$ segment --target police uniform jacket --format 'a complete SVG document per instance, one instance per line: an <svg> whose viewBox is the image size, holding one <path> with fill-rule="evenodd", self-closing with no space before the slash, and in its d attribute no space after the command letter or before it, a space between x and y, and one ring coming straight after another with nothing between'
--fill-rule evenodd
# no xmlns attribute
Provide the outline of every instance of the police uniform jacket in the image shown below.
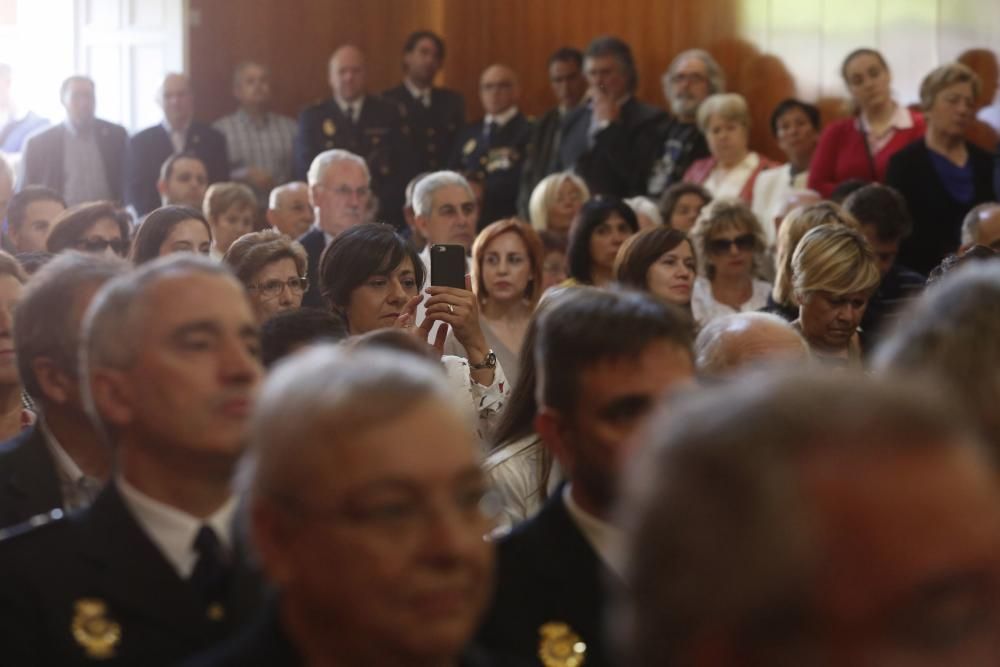
<svg viewBox="0 0 1000 667"><path fill-rule="evenodd" d="M590 133L594 110L589 104L578 108L566 118L559 151L559 170L573 170L585 180L592 194L600 194L622 198L639 195L645 195L657 148L657 126L666 116L666 112L631 98L621 107L618 119L610 123L591 138Z"/></svg>
<svg viewBox="0 0 1000 667"><path fill-rule="evenodd" d="M163 164L175 151L168 132L161 123L141 131L131 138L128 144L126 164L126 199L141 217L161 205L161 198L156 187ZM209 183L229 180L229 160L224 136L212 127L198 122L192 122L187 131L184 152L191 152L200 158L205 166Z"/></svg>
<svg viewBox="0 0 1000 667"><path fill-rule="evenodd" d="M100 665L104 667L170 665L230 636L234 629L255 613L261 593L260 577L249 568L237 542L234 546L234 561L226 603L220 608L208 608L187 580L181 578L131 515L114 483L109 484L90 507L65 518L0 541L0 663L7 667Z"/></svg>
<svg viewBox="0 0 1000 667"><path fill-rule="evenodd" d="M63 195L65 178L64 149L67 127L61 123L32 136L27 141L24 152L24 185L40 185L48 187ZM114 200L121 201L123 197L123 173L128 133L122 126L99 119L95 119L94 134L108 186Z"/></svg>
<svg viewBox="0 0 1000 667"><path fill-rule="evenodd" d="M327 245L326 234L317 227L313 226L297 240L307 252L307 275L309 282L309 287L303 296L302 307L324 307L323 301L319 289L319 267L321 256Z"/></svg>
<svg viewBox="0 0 1000 667"><path fill-rule="evenodd" d="M431 88L431 105L427 107L412 95L406 85L402 83L384 92L383 97L400 105L405 112L405 119L410 131L410 136L414 151L413 173L407 175L407 184L417 173L430 172L446 169L459 131L465 125L464 99L458 92L447 89Z"/></svg>
<svg viewBox="0 0 1000 667"><path fill-rule="evenodd" d="M541 631L544 625L553 630L552 624L563 624L587 646L584 665L588 667L605 667L611 664L604 637L603 620L606 601L605 585L622 585L605 565L568 514L561 489L552 495L537 515L517 528L498 544L496 587L494 602L477 635L477 642L486 649L528 660L534 665L543 665L538 656L546 642Z"/></svg>
<svg viewBox="0 0 1000 667"><path fill-rule="evenodd" d="M497 129L494 137L488 138L484 119L467 126L459 135L451 165L454 170L477 173L485 180L484 199L478 222L479 230L497 220L516 215L517 198L521 175L527 148L535 124L519 112L505 124Z"/></svg>
<svg viewBox="0 0 1000 667"><path fill-rule="evenodd" d="M526 160L523 168L517 206L519 213L525 220L529 219L529 207L530 197L535 186L543 179L556 171L564 117L557 106L540 118L535 127L528 145Z"/></svg>
<svg viewBox="0 0 1000 667"><path fill-rule="evenodd" d="M0 445L0 530L20 524L32 518L62 508L62 497L56 465L47 446L41 429L36 424Z"/></svg>
<svg viewBox="0 0 1000 667"><path fill-rule="evenodd" d="M345 149L365 159L371 176L371 187L379 202L378 219L392 224L401 230L404 224L402 213L405 187L413 170L413 152L409 137L409 128L404 122L400 104L374 96L365 96L357 122L352 121L332 98L326 101L307 108L299 114L295 151L295 165L298 178L305 180L311 162L321 152L332 149Z"/></svg>

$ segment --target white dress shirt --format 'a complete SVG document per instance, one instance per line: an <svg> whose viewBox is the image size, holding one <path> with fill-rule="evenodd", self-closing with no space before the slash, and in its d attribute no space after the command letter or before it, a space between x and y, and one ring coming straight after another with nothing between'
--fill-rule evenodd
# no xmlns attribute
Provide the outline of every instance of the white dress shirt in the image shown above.
<svg viewBox="0 0 1000 667"><path fill-rule="evenodd" d="M720 316L740 312L759 311L767 305L767 300L772 288L771 284L756 278L752 278L752 293L749 299L741 305L738 310L715 300L710 281L704 277L700 277L695 280L692 292L691 304L693 317L699 326L703 326L712 320Z"/></svg>
<svg viewBox="0 0 1000 667"><path fill-rule="evenodd" d="M571 490L573 484L567 484L563 490L563 499L570 517L586 540L594 549L598 556L612 572L624 579L623 545L624 541L623 531L607 522L586 512L573 499Z"/></svg>

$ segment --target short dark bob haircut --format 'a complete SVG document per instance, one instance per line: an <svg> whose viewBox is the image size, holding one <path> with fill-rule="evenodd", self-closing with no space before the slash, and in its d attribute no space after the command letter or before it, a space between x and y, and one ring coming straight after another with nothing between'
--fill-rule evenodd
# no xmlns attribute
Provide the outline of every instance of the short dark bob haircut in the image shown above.
<svg viewBox="0 0 1000 667"><path fill-rule="evenodd" d="M629 206L617 198L601 196L597 196L588 201L581 209L571 229L567 252L567 262L569 275L581 284L592 284L590 242L595 229L609 219L613 214L617 214L624 219L634 234L639 228L635 213Z"/></svg>
<svg viewBox="0 0 1000 667"><path fill-rule="evenodd" d="M663 226L656 226L642 231L628 239L620 250L615 262L615 272L616 280L623 285L648 292L648 270L661 256L686 242L689 246L697 264L697 259L693 242L682 231Z"/></svg>
<svg viewBox="0 0 1000 667"><path fill-rule="evenodd" d="M154 210L144 218L135 236L129 258L136 267L159 257L160 248L173 229L181 222L190 219L195 219L202 223L208 232L209 240L212 240L212 231L207 221L201 212L191 207L185 206L169 205Z"/></svg>
<svg viewBox="0 0 1000 667"><path fill-rule="evenodd" d="M813 105L794 98L787 98L778 103L773 111L770 118L770 126L773 136L777 138L778 130L778 123L781 117L790 111L796 109L803 111L815 130L819 131L821 127L820 111L817 107Z"/></svg>

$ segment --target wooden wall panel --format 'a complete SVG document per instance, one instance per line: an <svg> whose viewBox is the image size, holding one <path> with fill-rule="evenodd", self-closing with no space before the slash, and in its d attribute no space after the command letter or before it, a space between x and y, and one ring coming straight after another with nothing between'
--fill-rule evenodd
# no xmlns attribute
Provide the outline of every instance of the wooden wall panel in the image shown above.
<svg viewBox="0 0 1000 667"><path fill-rule="evenodd" d="M872 0L846 3L829 0L580 0L259 0L189 0L194 20L190 33L190 63L200 117L214 118L231 111L230 78L233 67L244 58L256 58L272 65L276 109L292 115L311 102L329 96L325 64L335 46L350 41L368 52L370 89L378 91L398 82L401 45L409 31L425 27L438 31L448 42L448 56L440 81L465 93L470 117L480 115L476 81L484 66L503 61L519 72L522 84L521 106L527 113L540 114L553 104L544 67L549 54L560 45L583 47L595 34L615 34L631 42L639 68L639 98L663 106L660 76L673 56L684 49L699 46L712 52L726 71L730 89L747 95L753 114L752 145L780 159L766 122L773 104L791 93L820 102L827 120L842 112L844 89L839 70L842 57L861 44L882 49L894 70L894 86L902 102L914 101L919 81L928 69L968 48L982 47L1000 51L1000 3L995 0Z"/></svg>

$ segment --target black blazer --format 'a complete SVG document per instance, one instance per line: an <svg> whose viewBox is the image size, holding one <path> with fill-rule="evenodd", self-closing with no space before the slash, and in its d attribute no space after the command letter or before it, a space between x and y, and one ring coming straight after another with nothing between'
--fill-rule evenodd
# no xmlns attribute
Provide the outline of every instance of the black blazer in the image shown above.
<svg viewBox="0 0 1000 667"><path fill-rule="evenodd" d="M307 254L307 275L309 282L309 287L303 296L302 307L312 307L325 308L327 304L324 303L319 290L319 267L321 256L327 245L325 233L316 227L314 227L298 238L298 242L303 246Z"/></svg>
<svg viewBox="0 0 1000 667"><path fill-rule="evenodd" d="M127 202L134 207L141 217L161 205L161 199L156 187L163 163L175 152L169 135L161 123L141 131L132 137L128 144L126 190ZM203 123L192 122L187 133L184 151L194 153L205 163L209 184L229 179L229 162L225 138L220 132Z"/></svg>
<svg viewBox="0 0 1000 667"><path fill-rule="evenodd" d="M531 193L536 185L545 177L556 171L559 147L563 125L563 118L558 107L550 110L537 121L527 147L527 152L520 183L517 207L519 214L526 220L530 219L529 206Z"/></svg>
<svg viewBox="0 0 1000 667"><path fill-rule="evenodd" d="M913 221L913 234L903 242L897 262L926 276L947 255L957 251L961 240L961 226L965 215L975 206L995 199L993 184L994 156L966 141L975 192L972 201L967 203L958 202L950 195L935 170L930 152L924 138L908 144L891 158L887 167L886 184L897 189L906 201Z"/></svg>
<svg viewBox="0 0 1000 667"><path fill-rule="evenodd" d="M56 465L45 442L43 435L37 424L0 444L0 530L20 524L36 516L48 513L55 509L61 509L63 500Z"/></svg>
<svg viewBox="0 0 1000 667"><path fill-rule="evenodd" d="M485 183L482 208L479 215L478 226L480 230L487 225L500 219L516 215L517 198L523 164L534 123L518 112L487 142L484 119L465 127L459 135L451 161L451 168L460 171L476 173Z"/></svg>
<svg viewBox="0 0 1000 667"><path fill-rule="evenodd" d="M532 665L542 665L538 657L540 642L539 630L545 623L564 622L587 644L585 665L589 667L604 667L611 664L604 636L603 621L606 598L605 585L621 585L620 580L609 571L569 516L560 489L546 503L538 515L520 526L498 544L496 590L494 602L476 637L480 645L499 654L510 653L512 657L531 661Z"/></svg>
<svg viewBox="0 0 1000 667"><path fill-rule="evenodd" d="M108 655L98 663L109 667L124 665L169 665L230 636L236 628L257 612L262 585L237 544L231 589L221 620L211 620L204 604L187 581L183 581L131 515L113 483L108 485L90 508L0 542L0 637L5 667L95 665L100 654Z"/></svg>
<svg viewBox="0 0 1000 667"><path fill-rule="evenodd" d="M558 170L574 170L587 182L592 194L602 194L621 198L646 194L649 177L657 148L657 127L667 115L664 111L643 103L632 97L621 107L619 118L597 133L593 146L589 146L589 134L593 112L590 104L579 107L565 119L559 152Z"/></svg>
<svg viewBox="0 0 1000 667"><path fill-rule="evenodd" d="M431 88L431 107L426 107L412 96L405 84L401 83L395 87L385 91L382 97L398 104L405 113L405 120L414 150L413 177L418 173L438 171L447 168L447 162L453 150L458 131L462 128L465 122L464 100L461 94L452 90L440 88Z"/></svg>
<svg viewBox="0 0 1000 667"><path fill-rule="evenodd" d="M44 185L63 195L65 178L64 167L64 148L67 129L64 123L51 127L29 138L24 148L24 185ZM112 199L121 202L123 198L123 173L128 135L124 127L97 118L95 129L98 149L100 153L108 185L112 194Z"/></svg>

